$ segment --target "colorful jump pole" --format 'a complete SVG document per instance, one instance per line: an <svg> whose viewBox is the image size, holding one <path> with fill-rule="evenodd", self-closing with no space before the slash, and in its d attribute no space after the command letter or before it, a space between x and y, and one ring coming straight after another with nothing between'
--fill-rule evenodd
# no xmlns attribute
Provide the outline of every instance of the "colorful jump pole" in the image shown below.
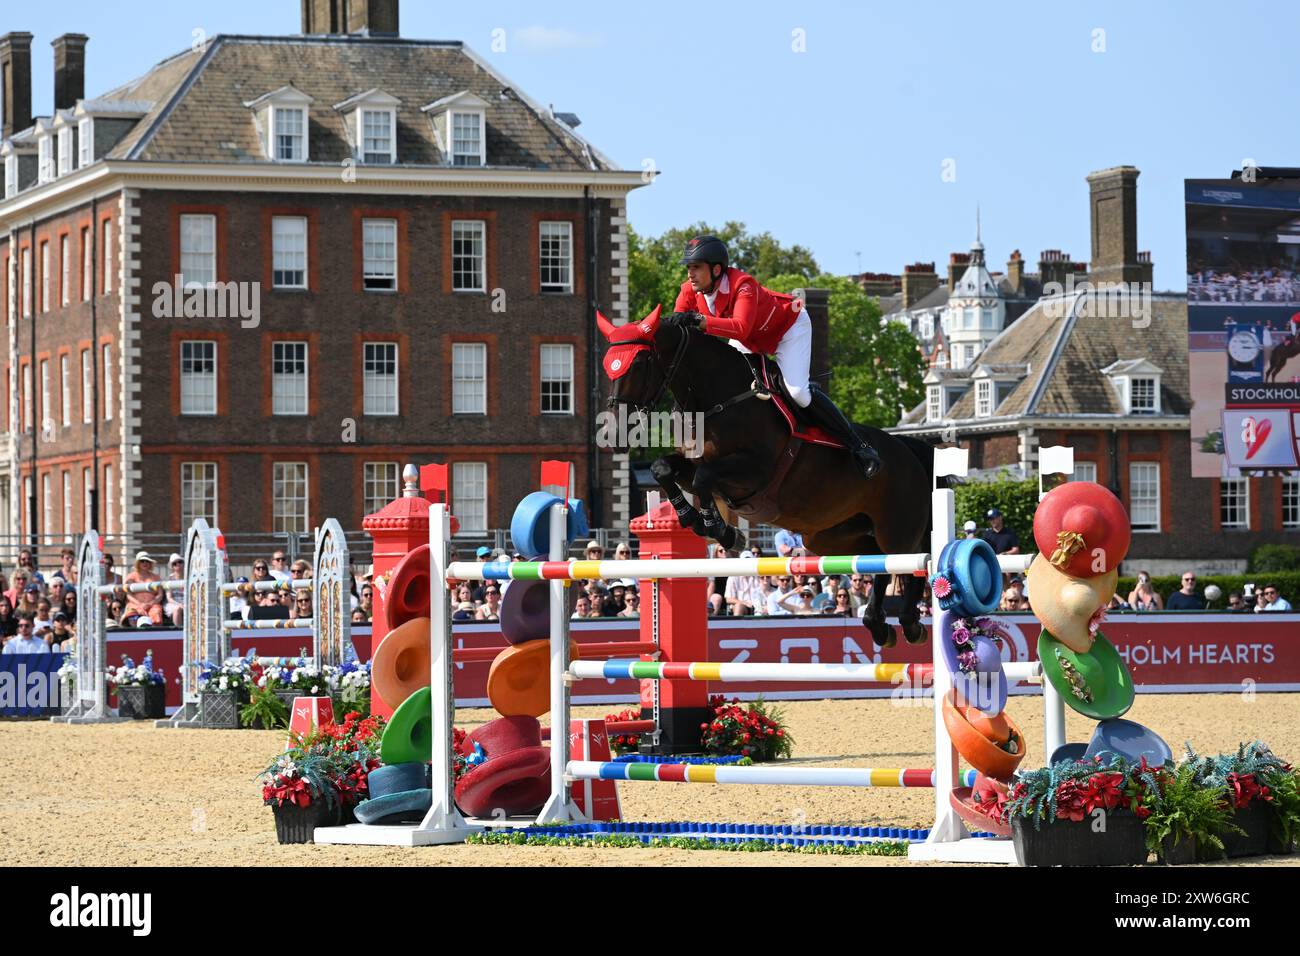
<svg viewBox="0 0 1300 956"><path fill-rule="evenodd" d="M750 766L679 764L621 763L590 761L572 761L567 765L570 779L757 785L870 787L875 788L934 788L936 783L933 769L863 768L836 768L762 765ZM961 785L973 787L976 771L968 769L962 776Z"/></svg>

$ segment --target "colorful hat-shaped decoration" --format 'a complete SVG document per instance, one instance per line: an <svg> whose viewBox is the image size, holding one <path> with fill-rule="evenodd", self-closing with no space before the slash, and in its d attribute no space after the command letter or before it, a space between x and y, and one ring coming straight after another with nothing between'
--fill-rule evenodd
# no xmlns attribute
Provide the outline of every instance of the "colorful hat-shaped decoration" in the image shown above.
<svg viewBox="0 0 1300 956"><path fill-rule="evenodd" d="M547 580L513 580L502 596L499 617L502 634L508 643L517 644L548 637L550 624L550 594L551 582Z"/></svg>
<svg viewBox="0 0 1300 956"><path fill-rule="evenodd" d="M1024 739L1019 729L1005 713L990 719L974 708L955 704L955 693L951 692L943 697L942 716L950 739L960 755L969 765L987 776L1002 780L1009 780L1024 757L1026 750Z"/></svg>
<svg viewBox="0 0 1300 956"><path fill-rule="evenodd" d="M993 638L1005 633L1000 624L989 618L963 618L950 613L945 618L941 634L941 649L960 703L973 707L990 716L1001 713L1005 706L1008 694L1008 681L1002 664L1001 650Z"/></svg>
<svg viewBox="0 0 1300 956"><path fill-rule="evenodd" d="M492 705L503 716L517 716L538 717L550 710L550 641L545 638L510 646L501 651L491 664L487 681L487 692ZM577 660L579 655L577 641L570 640L569 660Z"/></svg>
<svg viewBox="0 0 1300 956"><path fill-rule="evenodd" d="M539 491L531 493L521 500L512 517L511 524L511 537L515 548L529 560L545 559L549 553L549 514L551 506L560 502L560 498L546 492ZM569 542L589 533L589 529L584 506L580 500L569 498L566 536Z"/></svg>
<svg viewBox="0 0 1300 956"><path fill-rule="evenodd" d="M381 766L369 772L367 779L369 798L359 803L355 809L357 820L365 824L419 823L430 808L432 795L427 763L412 762Z"/></svg>
<svg viewBox="0 0 1300 956"><path fill-rule="evenodd" d="M977 772L974 786L959 788L950 792L949 797L952 807L973 832L988 832L998 836L1009 837L1013 834L1010 824L984 812L981 807L994 808L1007 799L1009 789L1007 784Z"/></svg>
<svg viewBox="0 0 1300 956"><path fill-rule="evenodd" d="M1001 593L1001 572L997 557L989 544L981 539L961 539L947 544L942 551L930 582L941 608L966 617L972 617L989 613L997 608Z"/></svg>
<svg viewBox="0 0 1300 956"><path fill-rule="evenodd" d="M1131 523L1123 505L1113 493L1096 482L1068 482L1047 493L1036 508L1033 525L1034 538L1040 552L1061 572L1077 578L1085 578L1116 570L1128 551L1131 539Z"/></svg>
<svg viewBox="0 0 1300 956"><path fill-rule="evenodd" d="M1135 688L1127 666L1112 643L1099 631L1089 651L1079 653L1055 639L1045 626L1039 636L1037 650L1044 676L1048 679L1067 705L1078 712L1099 721L1122 716L1131 708L1135 694Z"/></svg>
<svg viewBox="0 0 1300 956"><path fill-rule="evenodd" d="M395 628L416 617L430 617L430 567L429 546L424 544L408 552L392 570L383 594L384 614L390 628Z"/></svg>
<svg viewBox="0 0 1300 956"><path fill-rule="evenodd" d="M486 724L469 734L460 747L463 754L475 753L483 758L456 782L455 799L462 812L472 817L511 816L536 813L550 794L550 751L542 746L540 725L533 717L503 717Z"/></svg>
<svg viewBox="0 0 1300 956"><path fill-rule="evenodd" d="M1070 577L1058 569L1041 553L1033 559L1026 576L1028 590L1034 613L1044 628L1076 652L1086 652L1105 617L1106 610L1117 586L1118 572L1114 570L1089 578Z"/></svg>
<svg viewBox="0 0 1300 956"><path fill-rule="evenodd" d="M391 708L397 708L417 690L430 685L430 632L431 622L429 617L417 617L403 623L385 636L374 653L371 669L374 691Z"/></svg>
<svg viewBox="0 0 1300 956"><path fill-rule="evenodd" d="M1161 766L1173 759L1172 750L1164 740L1152 730L1134 721L1120 718L1101 720L1096 726L1085 754L1085 758L1112 753L1122 757L1131 763L1136 763L1145 758L1148 765Z"/></svg>
<svg viewBox="0 0 1300 956"><path fill-rule="evenodd" d="M411 694L396 710L385 728L380 744L380 758L384 764L423 763L431 759L432 749L431 690L426 686Z"/></svg>

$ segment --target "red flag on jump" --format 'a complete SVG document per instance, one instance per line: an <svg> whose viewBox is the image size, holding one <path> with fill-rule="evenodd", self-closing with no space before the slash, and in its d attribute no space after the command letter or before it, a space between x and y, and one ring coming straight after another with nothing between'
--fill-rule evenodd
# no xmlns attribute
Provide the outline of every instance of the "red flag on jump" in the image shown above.
<svg viewBox="0 0 1300 956"><path fill-rule="evenodd" d="M563 498L567 501L571 494L571 490L569 487L570 463L565 461L550 460L541 462L541 486L555 485L563 489Z"/></svg>
<svg viewBox="0 0 1300 956"><path fill-rule="evenodd" d="M431 497L431 501L446 503L447 499L448 479L448 466L444 464L431 463L420 467L420 489L426 493L435 492L437 497Z"/></svg>

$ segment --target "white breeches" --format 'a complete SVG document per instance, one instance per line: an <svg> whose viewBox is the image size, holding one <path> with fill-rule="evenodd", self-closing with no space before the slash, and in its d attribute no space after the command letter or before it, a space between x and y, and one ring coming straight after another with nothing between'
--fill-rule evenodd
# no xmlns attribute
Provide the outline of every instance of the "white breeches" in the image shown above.
<svg viewBox="0 0 1300 956"><path fill-rule="evenodd" d="M789 396L801 407L807 407L811 401L811 393L809 389L809 377L812 340L812 327L806 311L801 311L797 319L778 344L774 355L783 377ZM729 343L744 354L751 351L732 338Z"/></svg>

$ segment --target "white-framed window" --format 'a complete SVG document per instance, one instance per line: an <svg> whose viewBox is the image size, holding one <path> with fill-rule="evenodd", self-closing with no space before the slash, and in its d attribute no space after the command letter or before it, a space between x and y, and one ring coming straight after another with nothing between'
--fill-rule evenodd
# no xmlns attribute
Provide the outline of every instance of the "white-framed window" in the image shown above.
<svg viewBox="0 0 1300 956"><path fill-rule="evenodd" d="M45 183L55 179L55 164L53 148L53 137L48 134L38 137L38 183Z"/></svg>
<svg viewBox="0 0 1300 956"><path fill-rule="evenodd" d="M390 219L364 219L362 224L363 238L363 285L366 290L384 290L391 291L397 289L397 221Z"/></svg>
<svg viewBox="0 0 1300 956"><path fill-rule="evenodd" d="M395 500L400 495L399 480L399 464L395 462L365 462L363 472L363 515L373 514Z"/></svg>
<svg viewBox="0 0 1300 956"><path fill-rule="evenodd" d="M360 109L361 142L361 160L367 164L392 164L396 162L395 130L395 110L382 110Z"/></svg>
<svg viewBox="0 0 1300 956"><path fill-rule="evenodd" d="M992 396L993 390L993 381L985 378L976 381L976 417L991 417L993 408Z"/></svg>
<svg viewBox="0 0 1300 956"><path fill-rule="evenodd" d="M1130 501L1129 508L1132 527L1133 531L1146 531L1157 532L1161 531L1160 508L1160 464L1156 462L1131 462L1129 468L1130 487L1129 492Z"/></svg>
<svg viewBox="0 0 1300 956"><path fill-rule="evenodd" d="M1073 475L1069 476L1067 480L1079 482L1090 482L1095 483L1097 479L1097 466L1095 462L1086 462L1076 461Z"/></svg>
<svg viewBox="0 0 1300 956"><path fill-rule="evenodd" d="M196 285L204 286L215 282L217 278L216 257L216 216L209 214L182 214L180 218L180 262L183 286L188 287Z"/></svg>
<svg viewBox="0 0 1300 956"><path fill-rule="evenodd" d="M927 409L926 413L928 422L938 422L942 420L944 412L943 403L943 388L939 385L929 385L927 389Z"/></svg>
<svg viewBox="0 0 1300 956"><path fill-rule="evenodd" d="M539 225L539 270L541 291L571 293L573 289L572 223L565 221L541 221Z"/></svg>
<svg viewBox="0 0 1300 956"><path fill-rule="evenodd" d="M272 220L273 287L280 288L307 289L307 218L276 216Z"/></svg>
<svg viewBox="0 0 1300 956"><path fill-rule="evenodd" d="M84 424L91 424L93 415L93 371L92 354L89 349L82 349L81 354L82 388L82 420Z"/></svg>
<svg viewBox="0 0 1300 956"><path fill-rule="evenodd" d="M42 359L39 368L41 397L40 413L42 422L42 431L53 427L53 419L50 412L50 394L49 365L48 360Z"/></svg>
<svg viewBox="0 0 1300 956"><path fill-rule="evenodd" d="M61 523L62 537L66 540L70 537L73 531L72 522L72 492L71 473L65 469L61 474L62 482L62 506Z"/></svg>
<svg viewBox="0 0 1300 956"><path fill-rule="evenodd" d="M41 277L41 313L48 313L50 309L50 244L47 240L40 243L40 251L41 259L40 263Z"/></svg>
<svg viewBox="0 0 1300 956"><path fill-rule="evenodd" d="M94 160L94 121L92 117L85 117L78 123L78 168L83 168L92 164Z"/></svg>
<svg viewBox="0 0 1300 956"><path fill-rule="evenodd" d="M1288 475L1282 479L1281 493L1282 513L1282 526L1286 529L1300 529L1300 475Z"/></svg>
<svg viewBox="0 0 1300 956"><path fill-rule="evenodd" d="M82 472L83 507L83 519L82 526L85 531L89 531L96 526L92 512L92 476L90 467L83 467Z"/></svg>
<svg viewBox="0 0 1300 956"><path fill-rule="evenodd" d="M1156 389L1156 379L1149 377L1133 377L1130 381L1130 414L1157 414L1158 408Z"/></svg>
<svg viewBox="0 0 1300 956"><path fill-rule="evenodd" d="M44 542L47 546L53 543L53 536L54 520L53 513L54 501L52 490L51 474L47 472L42 476L43 518Z"/></svg>
<svg viewBox="0 0 1300 956"><path fill-rule="evenodd" d="M543 344L540 348L540 411L544 414L574 415L574 350L571 344Z"/></svg>
<svg viewBox="0 0 1300 956"><path fill-rule="evenodd" d="M480 462L458 462L452 464L452 508L459 519L462 533L486 531L487 527L487 464Z"/></svg>
<svg viewBox="0 0 1300 956"><path fill-rule="evenodd" d="M208 340L187 340L180 343L180 363L181 413L185 415L217 415L217 382L216 378L217 342ZM106 396L110 390L106 388Z"/></svg>
<svg viewBox="0 0 1300 956"><path fill-rule="evenodd" d="M481 220L454 220L452 224L452 291L486 292L485 265L485 249L486 223Z"/></svg>
<svg viewBox="0 0 1300 956"><path fill-rule="evenodd" d="M391 342L368 342L363 344L363 410L366 415L396 416L399 412L398 365L398 344Z"/></svg>
<svg viewBox="0 0 1300 956"><path fill-rule="evenodd" d="M487 410L487 346L483 343L453 343L452 368L452 414L486 415Z"/></svg>
<svg viewBox="0 0 1300 956"><path fill-rule="evenodd" d="M217 464L212 462L182 462L181 467L180 483L181 497L181 527L186 528L190 527L195 519L202 518L214 527L218 524L217 497Z"/></svg>
<svg viewBox="0 0 1300 956"><path fill-rule="evenodd" d="M25 431L29 432L33 430L34 413L33 402L33 388L32 367L29 363L23 367L23 426Z"/></svg>
<svg viewBox="0 0 1300 956"><path fill-rule="evenodd" d="M113 504L115 491L113 482L114 474L113 465L109 464L104 466L104 480L103 489L100 497L103 506L104 526L104 532L106 536L112 534L114 529L113 522Z"/></svg>
<svg viewBox="0 0 1300 956"><path fill-rule="evenodd" d="M452 111L450 115L450 120L452 155L452 164L456 166L481 166L485 164L483 135L485 118L482 112L464 112Z"/></svg>
<svg viewBox="0 0 1300 956"><path fill-rule="evenodd" d="M69 254L70 244L70 238L67 234L60 236L60 306L67 306L70 301L70 258Z"/></svg>
<svg viewBox="0 0 1300 956"><path fill-rule="evenodd" d="M22 301L22 312L24 317L30 318L32 314L33 287L32 280L32 261L30 248L24 248L21 253L22 287L20 291L20 297Z"/></svg>
<svg viewBox="0 0 1300 956"><path fill-rule="evenodd" d="M308 530L308 465L304 462L274 462L273 467L273 532L304 532Z"/></svg>
<svg viewBox="0 0 1300 956"><path fill-rule="evenodd" d="M113 356L111 344L103 344L101 352L101 364L103 371L103 396L104 418L107 422L113 419L113 400L115 385L115 381L113 373Z"/></svg>
<svg viewBox="0 0 1300 956"><path fill-rule="evenodd" d="M287 162L305 162L307 158L306 130L307 126L306 110L298 107L274 107L272 111L273 117L273 160Z"/></svg>
<svg viewBox="0 0 1300 956"><path fill-rule="evenodd" d="M308 366L307 343L299 341L272 342L272 385L273 415L306 415L308 411Z"/></svg>
<svg viewBox="0 0 1300 956"><path fill-rule="evenodd" d="M1220 484L1219 508L1220 514L1220 527L1226 530L1249 530L1250 523L1249 480L1244 477L1234 479L1221 479Z"/></svg>
<svg viewBox="0 0 1300 956"><path fill-rule="evenodd" d="M60 356L61 394L61 422L64 429L71 426L71 411L72 403L71 394L70 361L69 355L65 353Z"/></svg>
<svg viewBox="0 0 1300 956"><path fill-rule="evenodd" d="M58 130L57 137L57 175L62 176L73 170L73 131L71 127L65 126Z"/></svg>
<svg viewBox="0 0 1300 956"><path fill-rule="evenodd" d="M93 258L90 239L90 230L87 226L81 229L81 301L89 301L92 293L93 280L92 275Z"/></svg>
<svg viewBox="0 0 1300 956"><path fill-rule="evenodd" d="M103 288L104 294L110 294L113 288L114 263L113 246L113 233L111 220L105 220L102 225L103 275Z"/></svg>

